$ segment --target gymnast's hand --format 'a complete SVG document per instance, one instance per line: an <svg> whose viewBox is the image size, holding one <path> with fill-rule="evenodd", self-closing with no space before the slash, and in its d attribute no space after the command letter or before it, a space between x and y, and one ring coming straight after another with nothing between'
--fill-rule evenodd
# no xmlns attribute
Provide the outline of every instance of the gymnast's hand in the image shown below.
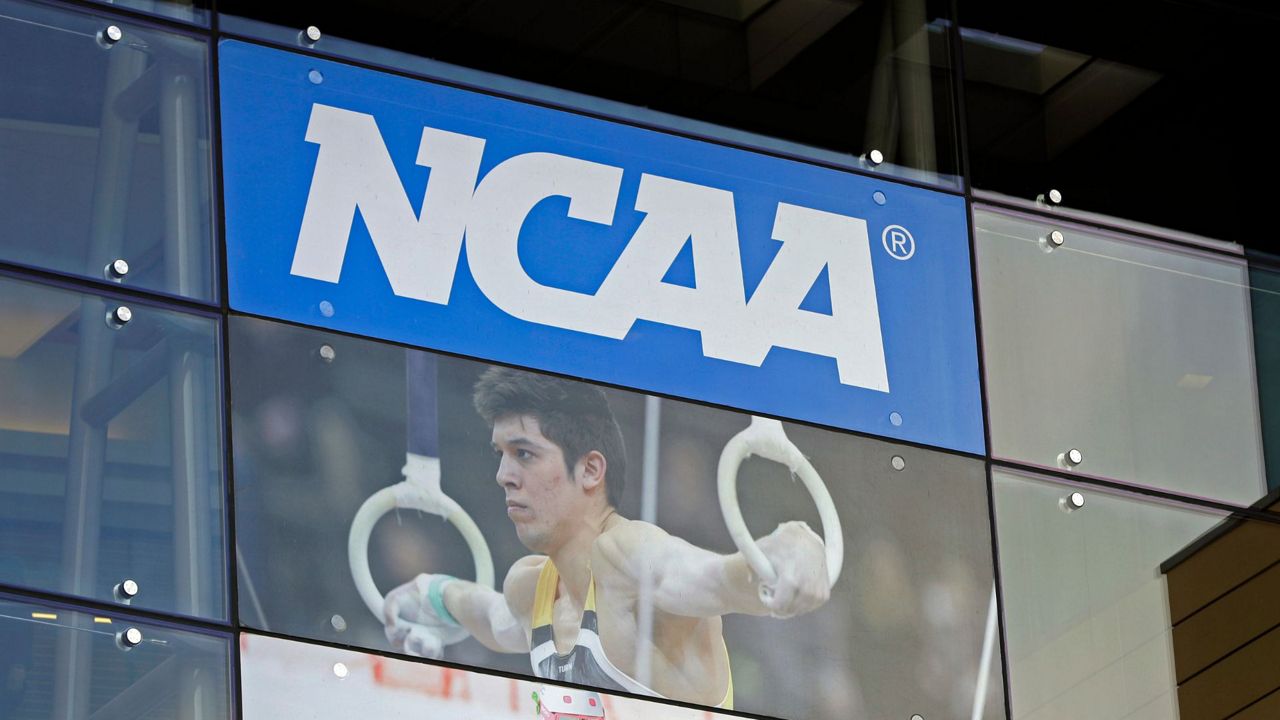
<svg viewBox="0 0 1280 720"><path fill-rule="evenodd" d="M386 596L383 607L383 620L387 639L393 648L415 656L438 659L443 655L444 646L465 639L469 634L452 616L444 605L443 588L456 580L450 576L437 574L421 574L412 580L394 589Z"/></svg>
<svg viewBox="0 0 1280 720"><path fill-rule="evenodd" d="M826 561L825 546L822 539L804 522L793 521L780 524L772 533L758 541L758 546L773 567L776 577L773 581L759 580L760 599L772 617L786 618L813 611L828 601L830 590Z"/></svg>

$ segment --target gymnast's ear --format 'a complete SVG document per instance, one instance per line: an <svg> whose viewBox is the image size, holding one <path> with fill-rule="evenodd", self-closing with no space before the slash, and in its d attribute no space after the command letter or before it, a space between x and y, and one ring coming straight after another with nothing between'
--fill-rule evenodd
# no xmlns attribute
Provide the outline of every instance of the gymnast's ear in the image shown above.
<svg viewBox="0 0 1280 720"><path fill-rule="evenodd" d="M590 491L598 489L603 490L607 467L607 460L601 452L593 450L584 454L578 461L575 467L575 479L585 490Z"/></svg>

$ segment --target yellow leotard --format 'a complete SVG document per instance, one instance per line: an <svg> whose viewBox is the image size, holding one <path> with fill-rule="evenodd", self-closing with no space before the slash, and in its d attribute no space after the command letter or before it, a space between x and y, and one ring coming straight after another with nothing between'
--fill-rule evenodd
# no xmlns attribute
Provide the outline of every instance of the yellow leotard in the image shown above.
<svg viewBox="0 0 1280 720"><path fill-rule="evenodd" d="M555 566L548 557L540 573L536 589L532 615L532 636L530 656L534 674L542 678L592 686L605 690L617 690L658 697L662 696L617 668L606 656L599 636L595 597L594 576L591 577L579 632L574 646L568 653L560 654L556 651L552 621L559 576ZM732 710L733 692L731 673L725 697L717 707Z"/></svg>

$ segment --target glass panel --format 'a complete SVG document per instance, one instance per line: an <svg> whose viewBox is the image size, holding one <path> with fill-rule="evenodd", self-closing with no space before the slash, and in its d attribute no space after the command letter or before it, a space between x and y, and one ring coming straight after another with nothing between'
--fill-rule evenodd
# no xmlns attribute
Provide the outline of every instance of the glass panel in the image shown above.
<svg viewBox="0 0 1280 720"><path fill-rule="evenodd" d="M0 214L6 221L0 236L0 260L29 265L207 301L215 298L208 98L208 43L126 22L120 19L7 0L0 0L0 62L5 66L5 103L0 108Z"/></svg>
<svg viewBox="0 0 1280 720"><path fill-rule="evenodd" d="M1243 260L1184 249L1033 216L977 209L974 216L992 451L997 456L1041 466L1071 468L1090 474L1249 506L1266 494L1254 367L1248 270ZM1074 448L1081 453L1076 467L1065 455Z"/></svg>
<svg viewBox="0 0 1280 720"><path fill-rule="evenodd" d="M759 586L735 549L717 494L717 467L727 443L752 421L743 414L590 385L256 319L233 317L230 328L240 613L246 626L368 648L434 655L442 639L447 661L524 674L531 672L529 632L538 640L533 664L539 677L666 696L710 706L722 703L731 679L734 709L788 718L1004 716L993 590L988 505L983 465L972 459L791 424L758 432L784 431L830 492L830 502L812 500L783 466L761 459L748 460L736 474L739 509L765 551L808 579L778 587L825 588L827 557L816 537L781 523L799 519L843 545L842 572L828 599L793 600L778 614L800 613L786 621L769 618L758 598ZM423 571L475 579L478 555L457 530L412 508L452 514L452 501L477 525L506 596L444 579L413 581ZM487 644L436 627L392 646L377 608L390 590L421 623L437 622L432 596ZM596 582L594 621L603 647L581 666L555 660L551 640L573 643L591 577ZM548 554L565 581L548 574L545 595L534 592ZM619 676L595 673L601 656L619 670ZM496 419L492 427L476 412L477 397ZM447 502L428 489L431 477L440 477ZM402 638L411 628L395 619L390 634ZM823 509L836 515L841 532L821 520ZM921 507L936 508L924 523Z"/></svg>
<svg viewBox="0 0 1280 720"><path fill-rule="evenodd" d="M10 720L89 720L231 719L230 636L193 632L105 612L79 612L0 593L0 716Z"/></svg>
<svg viewBox="0 0 1280 720"><path fill-rule="evenodd" d="M94 0L101 3L135 10L202 26L208 26L210 17L210 0Z"/></svg>
<svg viewBox="0 0 1280 720"><path fill-rule="evenodd" d="M578 110L844 167L863 168L951 187L959 187L950 68L949 4L932 0L869 0L855 4L838 0L636 3L629 0L541 3L504 0L480 3L383 3L377 8L347 4L305 8L250 2L221 2L222 30L293 45ZM316 26L325 34L315 43L302 32L305 26ZM860 157L876 149L885 163L876 166Z"/></svg>
<svg viewBox="0 0 1280 720"><path fill-rule="evenodd" d="M993 476L1013 717L1039 720L1088 718L1092 720L1257 717L1251 713L1280 693L1280 524L1222 516L1201 510L1081 485L1067 484L997 470Z"/></svg>
<svg viewBox="0 0 1280 720"><path fill-rule="evenodd" d="M273 720L284 717L305 717L311 720L341 720L367 716L370 708L377 708L377 717L387 720L460 720L464 718L484 718L488 720L591 720L726 720L737 716L542 683L396 659L258 635L240 635L243 711L244 720ZM555 714L566 707L573 715Z"/></svg>
<svg viewBox="0 0 1280 720"><path fill-rule="evenodd" d="M961 23L969 157L974 187L1029 199L1056 187L1068 206L1245 243L1259 243L1259 229L1271 225L1270 185L1245 179L1280 164L1280 146L1265 110L1267 93L1259 88L1257 70L1274 66L1273 31L1277 18L1274 6L1248 3L1190 3L1177 0L1130 0L1120 4L1098 0L1079 0L1047 13L1038 5L959 0L957 13Z"/></svg>
<svg viewBox="0 0 1280 720"><path fill-rule="evenodd" d="M0 279L0 560L0 582L112 601L123 601L134 589L133 606L217 619L226 619L221 423L218 323L213 318L187 315L145 305ZM128 579L137 585L116 589Z"/></svg>
<svg viewBox="0 0 1280 720"><path fill-rule="evenodd" d="M1258 256L1251 258L1250 279L1252 288L1251 301L1262 426L1268 483L1272 491L1280 490L1280 271L1272 268L1280 268L1280 256Z"/></svg>
<svg viewBox="0 0 1280 720"><path fill-rule="evenodd" d="M816 423L974 453L985 450L965 198L441 85L236 40L219 42L222 169L229 306L237 311Z"/></svg>

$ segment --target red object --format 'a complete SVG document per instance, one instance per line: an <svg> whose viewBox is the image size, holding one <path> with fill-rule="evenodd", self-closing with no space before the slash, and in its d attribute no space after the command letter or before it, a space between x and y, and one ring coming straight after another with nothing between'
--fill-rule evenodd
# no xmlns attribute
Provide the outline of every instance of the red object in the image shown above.
<svg viewBox="0 0 1280 720"><path fill-rule="evenodd" d="M543 685L541 692L535 693L535 698L541 698L538 703L539 720L604 720L605 716L602 707L604 700L597 692L570 690L566 688L549 688Z"/></svg>

